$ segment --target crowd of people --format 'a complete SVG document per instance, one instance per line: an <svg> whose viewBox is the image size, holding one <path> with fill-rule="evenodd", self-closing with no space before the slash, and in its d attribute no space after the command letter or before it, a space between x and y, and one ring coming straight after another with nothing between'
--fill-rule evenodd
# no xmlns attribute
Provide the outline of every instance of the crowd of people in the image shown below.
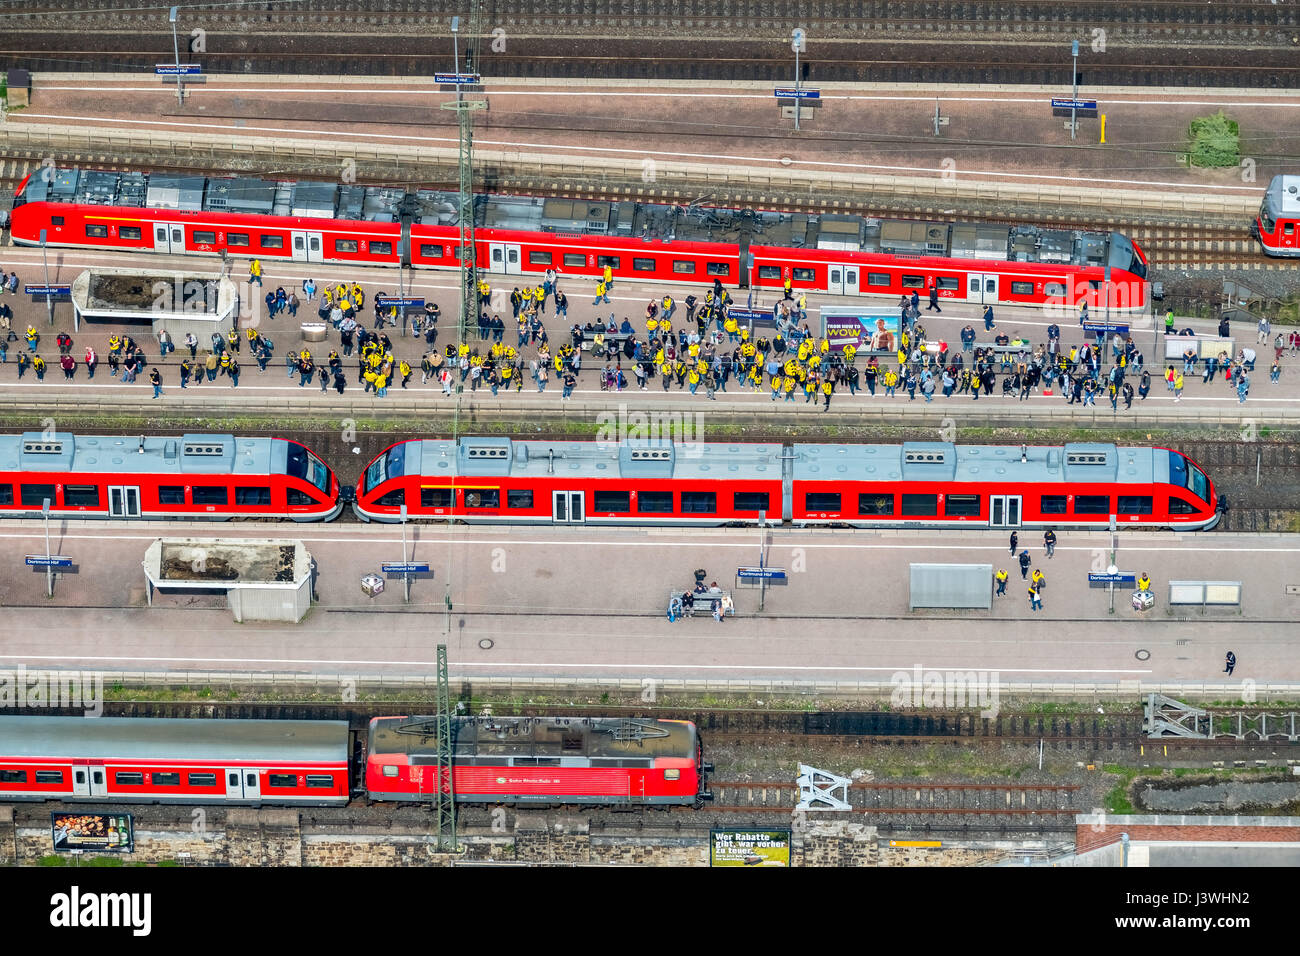
<svg viewBox="0 0 1300 956"><path fill-rule="evenodd" d="M680 304L669 294L650 300L636 325L628 316L569 323L567 298L552 270L539 285L514 288L508 297L509 319L492 309L494 294L486 280L478 285L478 321L462 340L438 346L440 308L431 302L420 308L393 305L380 294L370 298L356 281L318 287L314 280L265 292L268 325L212 334L208 343L186 333L177 375L181 389L221 381L239 387L243 353L264 373L276 354L273 340L262 331L282 313L293 319L306 304L338 338L314 354L308 345L282 353L287 376L301 387L345 393L351 380L347 364L355 363L355 384L383 399L394 386L407 389L418 366L421 386L431 382L443 392L534 388L541 393L554 383L565 401L570 399L582 373L591 368L600 390L680 390L713 398L731 388L766 393L773 402L798 402L829 408L836 391L923 400L1001 396L1025 400L1036 394L1060 395L1068 404L1125 406L1149 397L1153 375L1162 376L1177 402L1192 374L1209 383L1221 377L1244 403L1259 356L1252 346L1205 357L1191 341L1180 362L1151 361L1130 334L1085 333L1077 344L1065 344L1059 325L1050 325L1041 343L999 330L991 305L983 310L984 342L968 323L953 344L926 331L917 292L900 298L897 333L882 320L857 338L859 345L835 343L809 329L805 297L788 286L763 323L738 320L730 294L718 281L701 296L689 293ZM148 367L156 398L162 395L162 373L131 335L112 333L105 352L110 376L132 384ZM100 358L92 345L78 362L70 335L57 334L58 361L65 380L74 380L80 368L93 380ZM1274 336L1266 319L1260 321L1256 343L1274 346L1269 382L1279 383L1284 352L1300 350L1300 330ZM39 351L41 335L30 325L16 360L20 380L30 369L43 381L48 368ZM419 348L400 358L387 329L398 330ZM609 269L597 282L594 305L606 302L614 281ZM179 347L164 330L156 335L160 363ZM1192 335L1192 329L1176 330L1172 313L1166 317L1165 335ZM12 330L0 345L0 362L7 362ZM551 309L560 331L553 340L546 326ZM249 280L261 285L260 263L253 261ZM1230 332L1224 319L1218 331L1225 339Z"/></svg>

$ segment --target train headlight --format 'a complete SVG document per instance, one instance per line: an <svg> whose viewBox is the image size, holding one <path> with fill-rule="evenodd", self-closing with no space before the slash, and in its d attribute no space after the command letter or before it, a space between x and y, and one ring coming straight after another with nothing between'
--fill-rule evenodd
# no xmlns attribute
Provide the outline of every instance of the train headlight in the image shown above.
<svg viewBox="0 0 1300 956"><path fill-rule="evenodd" d="M395 765L386 765L382 767L382 775L386 777L398 777L398 767Z"/></svg>
<svg viewBox="0 0 1300 956"><path fill-rule="evenodd" d="M665 780L680 780L680 769L665 769Z"/></svg>

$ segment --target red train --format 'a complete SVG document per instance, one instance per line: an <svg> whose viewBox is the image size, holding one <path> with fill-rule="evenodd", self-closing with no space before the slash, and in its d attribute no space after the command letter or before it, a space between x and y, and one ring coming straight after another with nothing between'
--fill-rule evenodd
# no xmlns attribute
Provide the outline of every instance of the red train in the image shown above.
<svg viewBox="0 0 1300 956"><path fill-rule="evenodd" d="M596 277L608 266L618 279L779 289L788 279L794 289L842 295L894 297L936 285L941 298L980 304L1051 304L1074 310L1083 302L1120 312L1142 312L1147 306L1147 257L1122 234L998 225L871 219L853 215L813 215L704 207L480 194L475 201L476 263L507 282L539 278L548 268L570 277ZM241 256L294 262L444 268L459 268L458 196L445 192L320 183L49 168L19 184L11 217L11 235L17 244L38 244L43 229L50 245L156 253Z"/></svg>
<svg viewBox="0 0 1300 956"><path fill-rule="evenodd" d="M397 443L371 461L360 477L353 508L362 520L396 521L404 504L410 518L487 524L720 525L739 524L847 525L857 527L1105 528L1113 515L1119 524L1195 530L1212 528L1219 521L1215 488L1202 469L1181 453L1164 449L1078 443L1050 447L962 445L922 442L887 445L748 444L676 443L669 440L632 440L621 443L516 441L505 438L464 438L458 441L417 439Z"/></svg>
<svg viewBox="0 0 1300 956"><path fill-rule="evenodd" d="M350 795L348 724L344 721L308 721L0 716L0 800L50 800L104 803L165 803L242 805L343 806Z"/></svg>
<svg viewBox="0 0 1300 956"><path fill-rule="evenodd" d="M457 802L555 804L692 805L711 798L706 786L712 767L704 762L702 746L695 725L688 721L581 718L453 717L453 781ZM435 787L436 721L430 717L373 718L369 727L365 787L372 800L427 800Z"/></svg>
<svg viewBox="0 0 1300 956"><path fill-rule="evenodd" d="M1252 226L1252 232L1268 255L1278 257L1300 257L1300 175L1278 175L1271 180L1261 205L1260 211Z"/></svg>
<svg viewBox="0 0 1300 956"><path fill-rule="evenodd" d="M0 435L0 517L39 517L46 499L52 516L87 518L194 518L222 520L232 518L286 518L298 521L332 520L343 507L338 479L317 455L295 441L265 438L240 438L227 434L190 434L177 437L114 437L28 432L18 435Z"/></svg>

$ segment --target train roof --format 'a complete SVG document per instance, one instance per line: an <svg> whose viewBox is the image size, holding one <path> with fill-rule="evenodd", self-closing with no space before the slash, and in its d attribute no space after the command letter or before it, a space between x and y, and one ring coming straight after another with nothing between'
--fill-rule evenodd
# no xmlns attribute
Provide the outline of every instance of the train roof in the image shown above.
<svg viewBox="0 0 1300 956"><path fill-rule="evenodd" d="M681 443L666 439L632 439L621 443L516 441L508 438L475 438L456 441L423 439L401 443L401 471L388 467L386 478L406 474L445 479L516 478L557 476L701 480L781 479L783 446L777 444ZM840 477L855 480L1069 482L1086 481L1140 483L1169 481L1169 455L1147 448L1073 442L1063 446L965 445L937 442L910 442L901 444L863 445L794 444L793 479L814 480Z"/></svg>
<svg viewBox="0 0 1300 956"><path fill-rule="evenodd" d="M229 434L186 434L178 437L104 436L57 433L26 432L20 435L0 435L0 472L44 472L150 474L222 473L236 475L282 474L286 472L288 449L284 440L265 438L237 438Z"/></svg>
<svg viewBox="0 0 1300 956"><path fill-rule="evenodd" d="M1118 233L990 224L869 218L851 214L809 214L707 206L697 202L684 205L483 194L475 197L475 223L483 228L588 236L635 238L647 243L689 241L737 244L747 237L753 245L1016 262L1130 268L1134 257L1130 241ZM30 178L16 203L40 201L393 223L408 216L417 223L456 226L459 222L459 194L439 190L240 177L212 178L168 173L118 172L48 167Z"/></svg>
<svg viewBox="0 0 1300 956"><path fill-rule="evenodd" d="M349 759L347 721L297 721L220 719L0 716L0 755L7 757L74 757L96 759L143 760L177 759L218 761L226 758L271 763L293 761L336 761Z"/></svg>
<svg viewBox="0 0 1300 956"><path fill-rule="evenodd" d="M1300 215L1300 175L1278 175L1271 180L1265 195L1265 204L1273 217Z"/></svg>
<svg viewBox="0 0 1300 956"><path fill-rule="evenodd" d="M617 718L482 717L453 717L456 756L505 756L522 753L531 756L618 757L694 757L696 750L695 726L688 721L648 720ZM414 757L436 754L436 717L411 716L373 720L368 751L373 754L403 753Z"/></svg>

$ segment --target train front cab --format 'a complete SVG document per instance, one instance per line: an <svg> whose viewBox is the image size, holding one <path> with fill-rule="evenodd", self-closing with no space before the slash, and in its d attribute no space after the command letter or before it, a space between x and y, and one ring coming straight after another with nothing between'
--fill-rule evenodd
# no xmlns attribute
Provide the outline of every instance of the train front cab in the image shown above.
<svg viewBox="0 0 1300 956"><path fill-rule="evenodd" d="M348 497L340 487L337 476L323 461L305 446L295 441L285 440L285 459L282 472L285 476L285 504L288 516L296 521L331 521L340 514Z"/></svg>
<svg viewBox="0 0 1300 956"><path fill-rule="evenodd" d="M1169 496L1169 525L1175 529L1186 528L1198 530L1208 530L1216 526L1220 517L1220 502L1214 487L1204 470L1188 457L1178 452L1169 451L1169 481L1171 488Z"/></svg>
<svg viewBox="0 0 1300 956"><path fill-rule="evenodd" d="M1266 191L1258 216L1252 224L1252 232L1268 255L1278 257L1300 257L1300 176L1275 176Z"/></svg>

